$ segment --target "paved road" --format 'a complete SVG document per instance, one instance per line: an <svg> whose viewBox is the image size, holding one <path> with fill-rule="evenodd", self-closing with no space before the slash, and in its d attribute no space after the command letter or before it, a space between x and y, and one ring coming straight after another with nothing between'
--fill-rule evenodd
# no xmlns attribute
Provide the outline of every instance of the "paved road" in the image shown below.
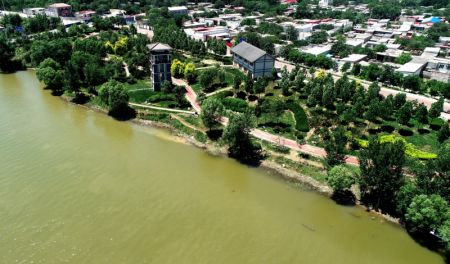
<svg viewBox="0 0 450 264"><path fill-rule="evenodd" d="M299 144L294 140L283 137L269 133L265 131L258 129L252 129L251 134L255 137L259 139L264 140L276 145L286 147L290 149L316 157L323 158L327 155L323 148L318 147L307 144ZM195 92L184 80L172 78L173 83L177 85L183 85L187 90L186 97L191 104L194 110L198 113L202 110L197 100L197 96ZM346 156L346 164L359 165L358 159L353 156ZM228 125L228 118L222 116L219 122L224 125Z"/></svg>
<svg viewBox="0 0 450 264"><path fill-rule="evenodd" d="M422 95L397 90L382 86L381 89L380 94L385 97L389 95L395 95L399 93L405 93L407 100L412 101L416 100L420 103L422 103L429 108L431 107L431 104L438 100ZM285 67L289 71L293 70L296 66L291 63L277 59L275 62L275 67L281 69ZM444 112L449 112L450 112L450 103L446 102L444 104L444 110L441 114L441 118L447 121L450 121L450 114ZM366 88L372 83L368 81L361 80L351 76L348 77L351 79L360 81L362 85ZM339 73L332 73L333 77L336 82L343 75Z"/></svg>

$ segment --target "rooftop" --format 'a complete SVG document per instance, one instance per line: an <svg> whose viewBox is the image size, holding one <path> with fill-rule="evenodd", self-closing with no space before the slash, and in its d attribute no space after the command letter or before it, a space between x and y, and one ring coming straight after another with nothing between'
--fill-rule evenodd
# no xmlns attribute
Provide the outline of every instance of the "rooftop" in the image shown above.
<svg viewBox="0 0 450 264"><path fill-rule="evenodd" d="M147 45L147 47L149 50L156 51L170 50L172 49L169 45L157 42L158 43L152 43Z"/></svg>
<svg viewBox="0 0 450 264"><path fill-rule="evenodd" d="M358 62L366 58L368 56L364 54L350 54L349 56L342 59L342 61L347 62L351 62L353 63Z"/></svg>
<svg viewBox="0 0 450 264"><path fill-rule="evenodd" d="M50 5L47 7L56 8L71 7L71 6L65 3L55 3Z"/></svg>
<svg viewBox="0 0 450 264"><path fill-rule="evenodd" d="M426 63L422 63L410 62L403 65L395 71L406 73L414 73L421 69Z"/></svg>
<svg viewBox="0 0 450 264"><path fill-rule="evenodd" d="M236 54L242 57L248 61L250 62L254 62L255 61L261 57L267 54L266 52L244 41L233 47L231 51Z"/></svg>

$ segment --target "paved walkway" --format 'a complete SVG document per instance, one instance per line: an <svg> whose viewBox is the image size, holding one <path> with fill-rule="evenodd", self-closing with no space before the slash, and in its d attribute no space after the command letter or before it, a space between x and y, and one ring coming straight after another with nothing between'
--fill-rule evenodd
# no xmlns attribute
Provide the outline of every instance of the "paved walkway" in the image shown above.
<svg viewBox="0 0 450 264"><path fill-rule="evenodd" d="M227 88L223 88L210 93L206 94L206 97L209 97L222 92L231 90L234 88L232 87L225 87Z"/></svg>
<svg viewBox="0 0 450 264"><path fill-rule="evenodd" d="M323 158L327 155L323 148L318 147L307 144L299 144L294 140L283 137L269 133L259 129L252 129L251 134L255 137L259 139L264 140L273 144L286 147L290 149L316 157ZM200 104L196 101L197 96L195 92L184 80L172 78L173 82L177 85L183 85L187 90L186 97L191 104L194 110L199 114L201 110ZM355 165L359 165L358 159L353 156L347 156L346 161L347 164ZM224 125L228 125L228 118L222 116L219 122Z"/></svg>
<svg viewBox="0 0 450 264"><path fill-rule="evenodd" d="M137 107L140 107L150 109L165 111L177 113L193 114L192 115L196 114L197 113L193 111L181 110L169 108L161 107L156 106L148 105L133 103L129 103L129 105Z"/></svg>

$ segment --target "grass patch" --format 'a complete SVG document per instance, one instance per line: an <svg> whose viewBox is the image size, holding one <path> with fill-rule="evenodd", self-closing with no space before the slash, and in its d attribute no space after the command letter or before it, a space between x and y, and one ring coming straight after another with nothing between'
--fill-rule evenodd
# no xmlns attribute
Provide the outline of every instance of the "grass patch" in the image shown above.
<svg viewBox="0 0 450 264"><path fill-rule="evenodd" d="M307 164L295 162L287 158L281 157L277 157L273 160L279 164L283 164L287 167L294 170L303 175L308 176L322 183L326 183L326 175L327 177L326 171L322 170L318 168Z"/></svg>

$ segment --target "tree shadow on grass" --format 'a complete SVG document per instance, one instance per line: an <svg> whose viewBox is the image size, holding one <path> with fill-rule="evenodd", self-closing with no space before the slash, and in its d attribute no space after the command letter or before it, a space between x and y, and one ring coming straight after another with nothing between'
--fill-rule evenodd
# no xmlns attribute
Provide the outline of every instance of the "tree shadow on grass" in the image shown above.
<svg viewBox="0 0 450 264"><path fill-rule="evenodd" d="M108 112L108 115L119 121L125 121L130 120L136 118L137 114L135 110L132 108L128 106L126 106L118 109L112 110Z"/></svg>

